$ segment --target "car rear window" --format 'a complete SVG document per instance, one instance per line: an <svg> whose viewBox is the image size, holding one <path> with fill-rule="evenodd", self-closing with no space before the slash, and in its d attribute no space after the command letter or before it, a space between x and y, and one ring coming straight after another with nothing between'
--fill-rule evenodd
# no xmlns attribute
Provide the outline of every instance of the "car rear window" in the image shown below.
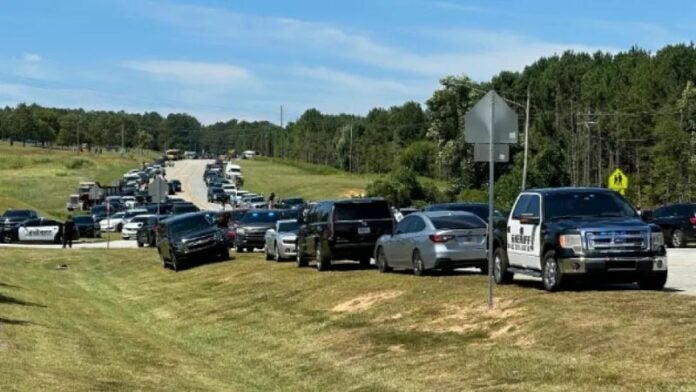
<svg viewBox="0 0 696 392"><path fill-rule="evenodd" d="M362 202L340 203L335 204L335 216L337 221L350 220L379 219L391 219L391 213L387 203L379 201L380 202Z"/></svg>
<svg viewBox="0 0 696 392"><path fill-rule="evenodd" d="M298 230L300 225L296 222L285 222L279 224L279 231L282 232L294 232Z"/></svg>
<svg viewBox="0 0 696 392"><path fill-rule="evenodd" d="M485 228L486 224L479 218L475 216L459 216L456 215L452 216L447 216L435 217L429 218L436 230L447 230L470 229Z"/></svg>

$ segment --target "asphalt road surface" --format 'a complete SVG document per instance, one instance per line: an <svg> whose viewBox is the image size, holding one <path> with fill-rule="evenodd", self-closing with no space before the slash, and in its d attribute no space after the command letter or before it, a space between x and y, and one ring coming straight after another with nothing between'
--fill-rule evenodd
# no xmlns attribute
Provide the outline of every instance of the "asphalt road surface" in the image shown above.
<svg viewBox="0 0 696 392"><path fill-rule="evenodd" d="M193 203L203 210L209 210L216 211L221 210L221 204L207 203L207 188L203 178L203 174L205 170L206 164L214 162L209 160L182 160L174 162L174 167L166 168L166 177L169 179L179 179L182 183L182 191L176 196ZM229 209L231 206L225 206Z"/></svg>

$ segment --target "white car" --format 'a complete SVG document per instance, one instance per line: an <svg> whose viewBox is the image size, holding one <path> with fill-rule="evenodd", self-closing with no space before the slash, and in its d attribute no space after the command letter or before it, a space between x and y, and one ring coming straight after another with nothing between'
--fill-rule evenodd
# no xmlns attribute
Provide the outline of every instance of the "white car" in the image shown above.
<svg viewBox="0 0 696 392"><path fill-rule="evenodd" d="M36 218L24 222L17 228L17 240L24 242L54 242L58 243L61 241L62 229L62 224L53 220L42 218Z"/></svg>
<svg viewBox="0 0 696 392"><path fill-rule="evenodd" d="M298 221L293 219L291 220L281 220L277 221L275 227L266 231L265 238L265 248L266 260L274 260L279 261L296 257L296 247L297 233L299 226Z"/></svg>
<svg viewBox="0 0 696 392"><path fill-rule="evenodd" d="M123 212L119 212L114 214L106 220L106 218L99 222L102 231L113 232L120 232L126 224L130 222L130 220L139 215L149 214L146 209L133 209Z"/></svg>
<svg viewBox="0 0 696 392"><path fill-rule="evenodd" d="M142 215L138 215L133 218L127 223L123 227L121 232L123 240L133 240L137 238L137 233L140 228L147 222L149 218L156 215L150 214L144 214Z"/></svg>
<svg viewBox="0 0 696 392"><path fill-rule="evenodd" d="M238 189L237 188L235 199L235 203L237 206L241 205L242 201L245 196L249 195L249 192L244 190Z"/></svg>
<svg viewBox="0 0 696 392"><path fill-rule="evenodd" d="M238 164L227 163L226 167L225 168L225 173L226 177L230 178L234 176L240 176L242 175L241 170L241 166L237 165Z"/></svg>
<svg viewBox="0 0 696 392"><path fill-rule="evenodd" d="M128 209L133 209L137 205L137 201L135 197L133 196L124 196L121 200Z"/></svg>
<svg viewBox="0 0 696 392"><path fill-rule="evenodd" d="M222 187L225 194L229 195L232 197L236 196L237 189L235 185L231 184L223 184Z"/></svg>

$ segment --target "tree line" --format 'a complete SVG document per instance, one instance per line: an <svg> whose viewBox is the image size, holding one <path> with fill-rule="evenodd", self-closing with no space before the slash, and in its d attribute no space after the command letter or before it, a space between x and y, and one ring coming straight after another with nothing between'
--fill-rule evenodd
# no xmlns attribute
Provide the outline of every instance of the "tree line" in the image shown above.
<svg viewBox="0 0 696 392"><path fill-rule="evenodd" d="M0 111L0 132L3 138L40 144L73 145L85 143L89 146L120 146L123 137L125 147L157 149L176 148L219 153L232 149L252 149L269 156L331 166L355 173L384 173L385 177L370 186L367 191L387 197L401 205L460 199L484 199L488 177L487 164L472 162L473 148L463 140L464 115L488 90L493 89L508 100L523 121L526 98L530 95L529 165L527 183L529 187L567 186L605 186L608 175L618 166L631 178L627 196L637 204L651 206L674 201L694 200L696 178L696 86L696 49L693 44L669 45L654 53L637 48L616 54L568 52L540 59L520 72L502 72L485 82L475 82L464 75L446 76L424 105L412 102L388 108L374 108L364 116L322 113L315 109L308 109L295 121L282 128L269 122L249 122L234 120L203 126L192 115L174 114L163 117L156 113L135 114L46 108L23 104ZM502 208L509 207L522 186L522 143L512 146L510 163L496 165L497 201Z"/></svg>

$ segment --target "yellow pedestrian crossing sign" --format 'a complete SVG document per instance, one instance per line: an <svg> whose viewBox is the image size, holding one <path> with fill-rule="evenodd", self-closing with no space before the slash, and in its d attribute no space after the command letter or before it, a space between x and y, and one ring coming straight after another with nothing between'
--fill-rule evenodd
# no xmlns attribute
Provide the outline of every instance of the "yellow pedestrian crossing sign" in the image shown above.
<svg viewBox="0 0 696 392"><path fill-rule="evenodd" d="M629 179L618 167L608 178L608 186L609 188L622 194L625 194L625 190L629 187Z"/></svg>

